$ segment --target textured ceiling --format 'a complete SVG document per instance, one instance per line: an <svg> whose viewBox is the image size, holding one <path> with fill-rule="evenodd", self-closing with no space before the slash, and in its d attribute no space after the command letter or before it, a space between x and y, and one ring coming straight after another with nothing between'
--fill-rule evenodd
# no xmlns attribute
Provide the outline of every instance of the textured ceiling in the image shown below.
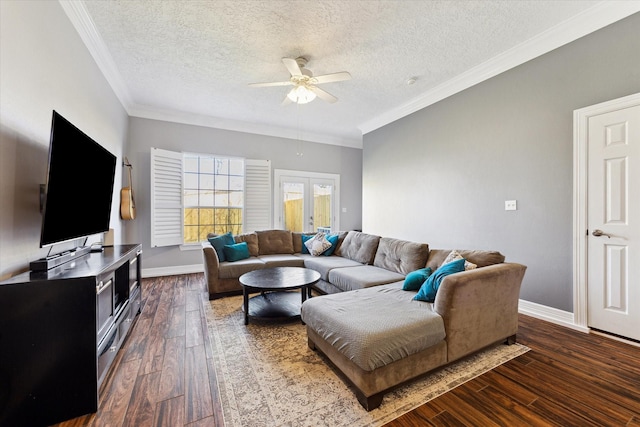
<svg viewBox="0 0 640 427"><path fill-rule="evenodd" d="M578 17L603 6L598 1L356 1L255 1L89 0L79 3L61 0L67 14L74 8L76 28L93 38L92 54L103 58L99 63L131 115L198 122L223 128L291 137L361 147L362 134L394 119L405 108L457 78L494 61ZM288 80L289 75L280 58L308 57L307 68L317 75L341 71L351 72L352 80L325 84L320 86L340 100L331 105L319 99L305 105L280 105L289 87L249 87L248 83ZM406 83L411 76L417 79L413 86Z"/></svg>

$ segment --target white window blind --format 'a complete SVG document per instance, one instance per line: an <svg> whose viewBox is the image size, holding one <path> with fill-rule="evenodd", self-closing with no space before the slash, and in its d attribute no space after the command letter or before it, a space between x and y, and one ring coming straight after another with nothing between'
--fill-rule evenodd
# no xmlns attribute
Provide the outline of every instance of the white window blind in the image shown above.
<svg viewBox="0 0 640 427"><path fill-rule="evenodd" d="M269 160L259 160L245 159L245 180L244 231L249 232L268 229L272 228L271 205L272 198L271 191L271 164Z"/></svg>
<svg viewBox="0 0 640 427"><path fill-rule="evenodd" d="M183 244L183 192L182 188L183 176L183 160L182 153L169 151L151 147L151 247L178 245Z"/></svg>
<svg viewBox="0 0 640 427"><path fill-rule="evenodd" d="M183 162L183 153L170 151L156 148L151 148L151 247L180 245L184 243ZM272 228L271 162L267 160L257 160L245 159L244 213L243 230L247 232Z"/></svg>

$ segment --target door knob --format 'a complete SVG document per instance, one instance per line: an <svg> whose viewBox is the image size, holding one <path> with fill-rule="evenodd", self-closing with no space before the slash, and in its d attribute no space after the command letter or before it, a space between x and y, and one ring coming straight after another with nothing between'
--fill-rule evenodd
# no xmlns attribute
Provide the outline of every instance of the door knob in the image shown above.
<svg viewBox="0 0 640 427"><path fill-rule="evenodd" d="M604 233L602 230L596 229L592 232L592 235L598 237L602 236L606 236L607 238L611 238L611 235Z"/></svg>

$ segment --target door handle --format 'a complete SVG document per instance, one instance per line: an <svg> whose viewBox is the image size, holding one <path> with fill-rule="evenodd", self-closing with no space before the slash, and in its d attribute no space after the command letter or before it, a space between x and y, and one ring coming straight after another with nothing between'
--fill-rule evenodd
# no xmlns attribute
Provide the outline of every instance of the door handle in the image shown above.
<svg viewBox="0 0 640 427"><path fill-rule="evenodd" d="M611 238L611 235L605 233L601 230L597 229L592 232L592 235L596 237L605 236L608 238Z"/></svg>

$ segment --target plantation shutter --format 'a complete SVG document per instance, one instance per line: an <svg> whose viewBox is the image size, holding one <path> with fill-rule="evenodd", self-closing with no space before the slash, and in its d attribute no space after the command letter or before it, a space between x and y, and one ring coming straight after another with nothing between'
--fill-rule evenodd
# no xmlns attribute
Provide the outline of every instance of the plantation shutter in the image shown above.
<svg viewBox="0 0 640 427"><path fill-rule="evenodd" d="M151 147L151 247L181 245L184 241L183 232L184 228L183 203L183 153L169 151Z"/></svg>
<svg viewBox="0 0 640 427"><path fill-rule="evenodd" d="M272 228L271 205L271 167L270 160L257 160L245 159L245 190L244 213L244 232L250 232L260 230L264 230Z"/></svg>

